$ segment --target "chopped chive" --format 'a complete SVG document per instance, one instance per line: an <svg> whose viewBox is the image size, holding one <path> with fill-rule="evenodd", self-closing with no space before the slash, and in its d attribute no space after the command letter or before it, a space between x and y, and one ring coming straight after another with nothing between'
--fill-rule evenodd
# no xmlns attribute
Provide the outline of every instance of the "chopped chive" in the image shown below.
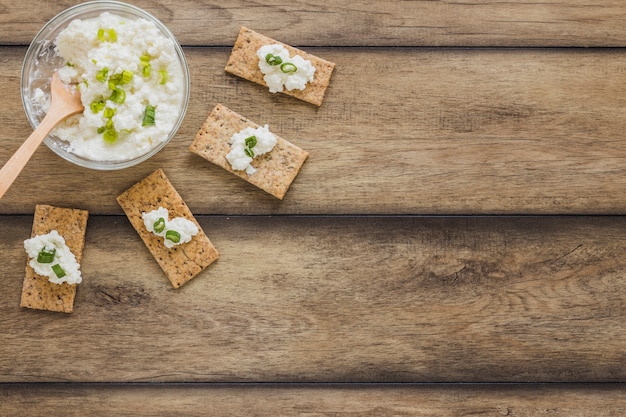
<svg viewBox="0 0 626 417"><path fill-rule="evenodd" d="M158 233L162 232L165 228L165 219L162 217L161 217L154 222L153 227L154 231Z"/></svg>
<svg viewBox="0 0 626 417"><path fill-rule="evenodd" d="M51 268L58 278L62 278L62 277L66 276L66 274L65 272L59 264L54 264L56 265L51 266Z"/></svg>
<svg viewBox="0 0 626 417"><path fill-rule="evenodd" d="M105 33L104 29L100 28L97 33L97 36L100 41L104 42L105 40Z"/></svg>
<svg viewBox="0 0 626 417"><path fill-rule="evenodd" d="M148 64L151 58L149 55L143 55L140 58L140 62L141 60L142 64Z"/></svg>
<svg viewBox="0 0 626 417"><path fill-rule="evenodd" d="M155 106L147 105L145 109L144 115L142 123L142 126L154 126L155 124L155 114L156 108Z"/></svg>
<svg viewBox="0 0 626 417"><path fill-rule="evenodd" d="M104 126L102 126L97 129L97 133L100 134L104 133L106 129Z"/></svg>
<svg viewBox="0 0 626 417"><path fill-rule="evenodd" d="M109 40L112 42L116 42L117 40L117 34L115 30L114 29L110 29L108 30Z"/></svg>
<svg viewBox="0 0 626 417"><path fill-rule="evenodd" d="M166 233L165 237L168 241L169 240L174 243L179 243L180 241L180 233L179 233L176 231L172 230L168 230Z"/></svg>
<svg viewBox="0 0 626 417"><path fill-rule="evenodd" d="M281 71L284 73L292 73L297 71L297 66L292 63L283 63L280 67Z"/></svg>
<svg viewBox="0 0 626 417"><path fill-rule="evenodd" d="M108 130L112 130L114 129L114 125L112 120L110 119L108 119L105 125L105 129Z"/></svg>
<svg viewBox="0 0 626 417"><path fill-rule="evenodd" d="M37 258L37 262L42 263L49 263L53 262L56 252L56 248L54 248L50 251L45 249L47 248L45 246L39 253Z"/></svg>
<svg viewBox="0 0 626 417"><path fill-rule="evenodd" d="M279 65L283 62L281 57L270 53L268 53L265 58L266 62L270 65L275 66L275 65Z"/></svg>
<svg viewBox="0 0 626 417"><path fill-rule="evenodd" d="M248 148L244 148L244 153L251 158L254 158L254 151L252 149Z"/></svg>

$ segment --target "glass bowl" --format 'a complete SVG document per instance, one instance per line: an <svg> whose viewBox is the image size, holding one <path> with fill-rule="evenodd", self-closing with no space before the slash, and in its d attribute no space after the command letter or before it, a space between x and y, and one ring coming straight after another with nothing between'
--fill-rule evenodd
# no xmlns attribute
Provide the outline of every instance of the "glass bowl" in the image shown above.
<svg viewBox="0 0 626 417"><path fill-rule="evenodd" d="M130 167L145 161L163 149L176 133L184 118L187 108L190 92L190 79L188 66L181 46L167 27L150 14L137 7L117 1L92 1L68 8L53 18L40 30L31 43L24 58L21 75L21 96L26 115L32 127L36 128L44 117L47 109L42 103L49 103L50 80L54 71L65 65L65 60L56 54L55 41L57 37L73 20L95 18L105 12L133 20L141 18L153 23L164 36L173 42L177 60L182 74L182 91L177 91L177 94L183 94L178 116L166 139L155 145L144 153L130 158L102 160L91 159L72 152L69 143L50 133L43 142L55 153L66 160L82 167L99 170L112 170ZM90 111L87 104L84 111Z"/></svg>

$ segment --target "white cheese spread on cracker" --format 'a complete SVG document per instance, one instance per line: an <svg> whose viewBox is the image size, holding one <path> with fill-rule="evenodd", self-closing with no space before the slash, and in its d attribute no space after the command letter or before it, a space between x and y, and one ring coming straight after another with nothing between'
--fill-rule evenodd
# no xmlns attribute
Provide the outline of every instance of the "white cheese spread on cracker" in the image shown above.
<svg viewBox="0 0 626 417"><path fill-rule="evenodd" d="M169 210L160 206L159 208L151 211L142 213L142 217L146 229L156 235L164 238L164 244L168 249L191 241L192 237L198 234L199 230L195 223L185 218L179 217L169 220Z"/></svg>
<svg viewBox="0 0 626 417"><path fill-rule="evenodd" d="M60 79L66 83L74 83L78 85L85 110L81 114L70 117L54 129L52 134L69 143L69 151L79 156L98 161L120 161L129 160L142 155L166 140L177 122L184 99L184 82L183 69L177 56L174 42L163 34L154 23L144 19L127 18L106 12L97 17L73 20L55 39L55 52L68 63L58 71ZM45 101L36 91L36 99L44 105Z"/></svg>
<svg viewBox="0 0 626 417"><path fill-rule="evenodd" d="M24 247L30 259L29 264L37 274L48 278L50 282L57 284L65 283L70 284L78 284L82 282L80 267L76 260L75 256L67 246L63 237L55 230L43 235L38 235L24 241Z"/></svg>
<svg viewBox="0 0 626 417"><path fill-rule="evenodd" d="M300 90L304 90L308 82L313 82L314 78L315 68L310 61L303 58L298 55L290 56L288 50L279 44L265 45L258 49L257 54L259 61L259 67L264 75L263 79L267 85L271 93L282 92L284 88L289 91L296 89Z"/></svg>
<svg viewBox="0 0 626 417"><path fill-rule="evenodd" d="M248 175L254 174L257 170L250 164L255 157L271 151L277 143L277 139L275 135L269 131L268 125L256 128L248 127L232 135L229 141L231 148L230 152L225 156L233 170L245 170Z"/></svg>

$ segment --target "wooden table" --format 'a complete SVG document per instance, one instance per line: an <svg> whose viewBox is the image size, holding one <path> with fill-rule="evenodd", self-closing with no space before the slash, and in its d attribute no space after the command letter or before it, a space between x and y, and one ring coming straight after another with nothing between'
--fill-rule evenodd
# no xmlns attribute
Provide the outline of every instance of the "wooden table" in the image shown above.
<svg viewBox="0 0 626 417"><path fill-rule="evenodd" d="M178 135L161 153L139 166L115 172L97 172L70 165L42 146L0 203L1 254L0 331L0 416L160 415L281 416L613 416L626 414L626 54L626 5L622 0L510 1L263 1L133 1L163 21L183 44L192 77L190 107ZM163 168L219 251L221 259L181 289L173 289L114 200L117 195L158 168ZM212 107L218 102L262 124L311 153L282 202L186 150ZM90 214L82 266L83 278L72 315L20 309L19 300L26 258L21 242L29 236L36 203L86 209ZM226 73L224 67L241 24L338 64L321 108L281 95L271 95L264 88ZM0 160L3 164L31 132L20 101L20 70L27 46L45 22L77 1L1 1L0 6Z"/></svg>

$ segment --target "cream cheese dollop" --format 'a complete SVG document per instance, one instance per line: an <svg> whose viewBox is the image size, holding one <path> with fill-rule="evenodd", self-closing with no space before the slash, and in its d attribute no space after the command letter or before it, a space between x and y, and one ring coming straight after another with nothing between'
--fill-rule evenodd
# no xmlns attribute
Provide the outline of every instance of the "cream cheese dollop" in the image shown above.
<svg viewBox="0 0 626 417"><path fill-rule="evenodd" d="M310 61L303 58L298 55L290 56L288 51L283 45L277 44L272 44L263 46L257 50L257 55L259 59L259 67L264 75L263 79L267 85L271 93L282 92L284 88L289 91L296 89L300 90L304 90L307 83L313 82L314 78L315 68Z"/></svg>
<svg viewBox="0 0 626 417"><path fill-rule="evenodd" d="M170 220L168 209L160 207L149 212L142 212L142 217L146 229L156 235L164 238L164 244L167 248L171 248L175 246L190 242L193 236L198 235L199 229L195 223L185 218L179 217ZM177 233L177 238L173 240L169 237L171 232ZM154 227L158 227L158 231ZM162 225L159 228L158 224Z"/></svg>
<svg viewBox="0 0 626 417"><path fill-rule="evenodd" d="M28 239L24 241L24 247L29 257L29 264L37 274L47 277L50 282L57 284L67 283L68 284L78 284L82 282L80 267L76 260L75 256L67 246L64 238L59 234L57 230L52 230L51 232ZM48 253L55 253L49 262L38 262L38 257L42 250ZM58 271L62 271L63 276L59 276Z"/></svg>
<svg viewBox="0 0 626 417"><path fill-rule="evenodd" d="M230 152L225 156L233 170L245 170L248 175L254 174L257 170L250 164L255 157L259 156L271 151L277 143L277 139L275 135L269 131L268 124L258 128L248 127L232 135L229 141L231 148Z"/></svg>

